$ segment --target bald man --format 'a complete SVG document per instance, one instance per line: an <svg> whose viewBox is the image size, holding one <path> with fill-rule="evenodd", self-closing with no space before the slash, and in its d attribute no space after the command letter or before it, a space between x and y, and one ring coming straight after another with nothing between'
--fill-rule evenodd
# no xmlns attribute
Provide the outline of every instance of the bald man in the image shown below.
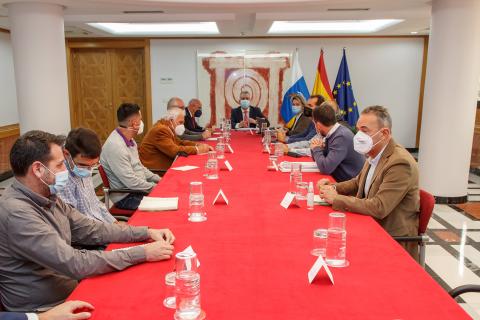
<svg viewBox="0 0 480 320"><path fill-rule="evenodd" d="M194 98L189 101L189 102L187 107L185 111L185 128L191 131L201 133L205 131L205 129L198 125L195 118L197 118L201 117L202 113L202 104L200 100L195 98Z"/></svg>
<svg viewBox="0 0 480 320"><path fill-rule="evenodd" d="M178 137L182 140L197 141L199 141L204 140L210 137L211 137L211 132L207 130L203 132L196 132L185 128L185 133L181 136ZM173 97L168 101L167 106L167 111L172 109L175 108L179 108L186 112L186 110L184 102L181 98L177 97Z"/></svg>

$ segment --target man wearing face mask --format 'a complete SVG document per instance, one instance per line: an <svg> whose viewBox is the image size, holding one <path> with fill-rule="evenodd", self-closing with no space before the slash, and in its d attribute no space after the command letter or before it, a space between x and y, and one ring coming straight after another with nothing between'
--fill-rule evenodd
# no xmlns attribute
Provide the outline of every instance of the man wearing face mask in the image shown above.
<svg viewBox="0 0 480 320"><path fill-rule="evenodd" d="M143 164L148 168L157 168L167 170L172 164L176 157L179 153L194 154L198 154L205 153L214 148L206 144L183 140L177 138L183 134L185 129L184 122L185 117L183 111L179 108L170 108L167 112L166 116L159 120L147 134L143 140L139 150L140 158Z"/></svg>
<svg viewBox="0 0 480 320"><path fill-rule="evenodd" d="M317 107L313 111L313 119L317 132L323 136L323 139L314 139L310 146L312 159L316 162L321 174L331 175L337 182L345 181L357 176L363 166L365 161L365 157L354 150L353 141L354 136L351 130L337 122L335 108L334 110L335 102L329 101Z"/></svg>
<svg viewBox="0 0 480 320"><path fill-rule="evenodd" d="M185 128L191 131L201 133L205 131L205 129L198 125L196 121L196 118L198 118L202 116L202 104L200 100L194 98L189 101L187 108L185 108Z"/></svg>
<svg viewBox="0 0 480 320"><path fill-rule="evenodd" d="M419 189L418 184L418 167L416 161L406 149L395 142L391 136L392 120L386 108L379 106L373 106L363 110L357 123L358 132L354 138L354 149L359 153L368 156L367 160L359 175L348 181L332 184L327 180L323 179L318 182L320 194L327 202L331 204L334 210L349 211L372 216L391 236L414 236L418 234ZM413 243L402 244L412 257L418 260L418 245Z"/></svg>
<svg viewBox="0 0 480 320"><path fill-rule="evenodd" d="M142 262L169 259L173 252L174 235L167 229L160 230L101 222L87 217L62 201L57 195L67 182L69 173L65 166L65 160L62 148L64 138L41 131L30 131L18 138L10 151L10 164L15 177L10 187L5 190L0 199L0 299L8 311L35 311L52 307L63 302L75 288L81 279L120 270ZM114 242L142 242L148 240L154 241L143 246L136 246L120 251L77 250L71 244L98 246Z"/></svg>
<svg viewBox="0 0 480 320"><path fill-rule="evenodd" d="M250 97L250 92L243 90L240 94L240 106L232 110L231 115L231 126L236 129L243 128L255 128L257 125L257 119L261 118L266 120L267 126L271 126L268 120L263 114L259 107L251 106Z"/></svg>
<svg viewBox="0 0 480 320"><path fill-rule="evenodd" d="M184 132L181 136L177 136L182 140L195 141L201 141L211 137L211 133L209 130L205 130L202 132L195 131L191 130L186 127L185 128ZM188 112L183 100L178 97L173 97L168 101L167 106L167 111L174 108L180 108L184 114L185 116Z"/></svg>
<svg viewBox="0 0 480 320"><path fill-rule="evenodd" d="M140 108L137 104L127 103L122 103L117 111L117 118L119 127L114 130L107 139L102 149L100 161L108 177L110 184L113 189L129 189L149 192L161 178L143 166L139 158L137 145L134 139L135 136L143 133L143 123ZM118 208L128 210L136 210L141 202L143 196L139 194L111 194L111 198Z"/></svg>
<svg viewBox="0 0 480 320"><path fill-rule="evenodd" d="M102 146L97 134L92 130L85 128L78 128L70 131L67 137L64 148L65 164L69 174L68 180L65 187L59 191L58 195L62 200L90 218L109 223L116 223L117 221L110 213L103 202L99 200L95 192L92 177L92 169L98 166Z"/></svg>

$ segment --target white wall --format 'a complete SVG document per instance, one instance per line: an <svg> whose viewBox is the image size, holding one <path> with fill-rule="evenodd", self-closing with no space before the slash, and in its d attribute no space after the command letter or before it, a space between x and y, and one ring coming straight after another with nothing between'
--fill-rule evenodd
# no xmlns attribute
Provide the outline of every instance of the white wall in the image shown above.
<svg viewBox="0 0 480 320"><path fill-rule="evenodd" d="M12 52L9 34L0 32L0 126L8 125L18 123L17 103L15 82Z"/></svg>
<svg viewBox="0 0 480 320"><path fill-rule="evenodd" d="M340 62L343 47L347 47L347 57L354 94L360 110L368 106L377 104L387 106L393 118L393 133L396 140L407 147L415 147L416 131L423 51L423 38L326 38L324 39L178 39L159 39L151 40L151 64L153 117L154 121L164 114L167 100L173 96L179 96L186 100L197 96L196 63L196 50L203 52L221 50L225 51L252 50L274 50L282 52L292 52L295 48L299 49L300 63L310 91L314 82L320 49L324 49L325 59L330 85L333 86ZM173 78L172 84L160 84L160 78Z"/></svg>

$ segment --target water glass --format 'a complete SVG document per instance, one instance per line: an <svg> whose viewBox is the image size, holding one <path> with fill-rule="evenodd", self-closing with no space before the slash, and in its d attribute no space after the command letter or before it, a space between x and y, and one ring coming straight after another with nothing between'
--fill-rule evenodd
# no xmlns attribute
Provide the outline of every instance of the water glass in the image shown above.
<svg viewBox="0 0 480 320"><path fill-rule="evenodd" d="M180 252L176 254L175 268L176 272L175 283L175 289L176 311L173 319L182 320L194 320L198 319L202 312L200 302L200 276L197 270L197 258L195 252Z"/></svg>
<svg viewBox="0 0 480 320"><path fill-rule="evenodd" d="M299 200L306 200L307 198L308 188L308 184L309 183L300 181L296 183L296 199Z"/></svg>
<svg viewBox="0 0 480 320"><path fill-rule="evenodd" d="M326 255L327 237L328 233L327 229L317 229L313 231L313 249L311 250L311 254L315 256L322 256L324 259Z"/></svg>
<svg viewBox="0 0 480 320"><path fill-rule="evenodd" d="M175 284L176 272L171 272L166 274L165 278L166 290L166 297L163 301L163 305L168 308L174 309L176 308L175 295Z"/></svg>
<svg viewBox="0 0 480 320"><path fill-rule="evenodd" d="M224 159L225 157L225 145L226 144L218 142L215 149L216 151L217 159Z"/></svg>
<svg viewBox="0 0 480 320"><path fill-rule="evenodd" d="M278 142L276 144L275 142L274 149L274 153L278 156L276 157L280 157L284 155L283 144Z"/></svg>
<svg viewBox="0 0 480 320"><path fill-rule="evenodd" d="M189 209L189 216L188 220L192 222L201 222L207 220L206 213L204 209L204 202L203 187L202 182L190 182Z"/></svg>
<svg viewBox="0 0 480 320"><path fill-rule="evenodd" d="M219 170L218 166L217 153L214 151L209 151L208 154L208 159L206 163L205 171L206 171L205 175L207 179L218 179L218 170Z"/></svg>
<svg viewBox="0 0 480 320"><path fill-rule="evenodd" d="M266 122L262 122L261 126L260 130L261 128L261 132L262 134L266 131L267 127L267 123Z"/></svg>
<svg viewBox="0 0 480 320"><path fill-rule="evenodd" d="M329 223L328 228L331 229L345 230L346 224L346 217L345 213L337 212L333 212L329 214Z"/></svg>
<svg viewBox="0 0 480 320"><path fill-rule="evenodd" d="M298 163L291 163L290 182L290 192L296 194L297 190L297 184L298 182L302 182L302 178L301 167Z"/></svg>

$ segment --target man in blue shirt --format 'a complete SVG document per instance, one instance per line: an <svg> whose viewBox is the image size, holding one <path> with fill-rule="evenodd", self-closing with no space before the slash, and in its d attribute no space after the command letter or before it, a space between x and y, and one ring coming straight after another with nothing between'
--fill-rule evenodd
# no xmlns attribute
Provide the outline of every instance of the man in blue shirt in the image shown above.
<svg viewBox="0 0 480 320"><path fill-rule="evenodd" d="M65 163L69 173L69 177L65 188L61 190L58 194L62 200L76 209L88 217L102 222L113 223L118 222L109 212L104 203L99 200L95 192L92 176L92 169L98 166L100 155L102 148L101 143L96 133L89 129L85 128L78 128L72 130L68 135L64 146Z"/></svg>

